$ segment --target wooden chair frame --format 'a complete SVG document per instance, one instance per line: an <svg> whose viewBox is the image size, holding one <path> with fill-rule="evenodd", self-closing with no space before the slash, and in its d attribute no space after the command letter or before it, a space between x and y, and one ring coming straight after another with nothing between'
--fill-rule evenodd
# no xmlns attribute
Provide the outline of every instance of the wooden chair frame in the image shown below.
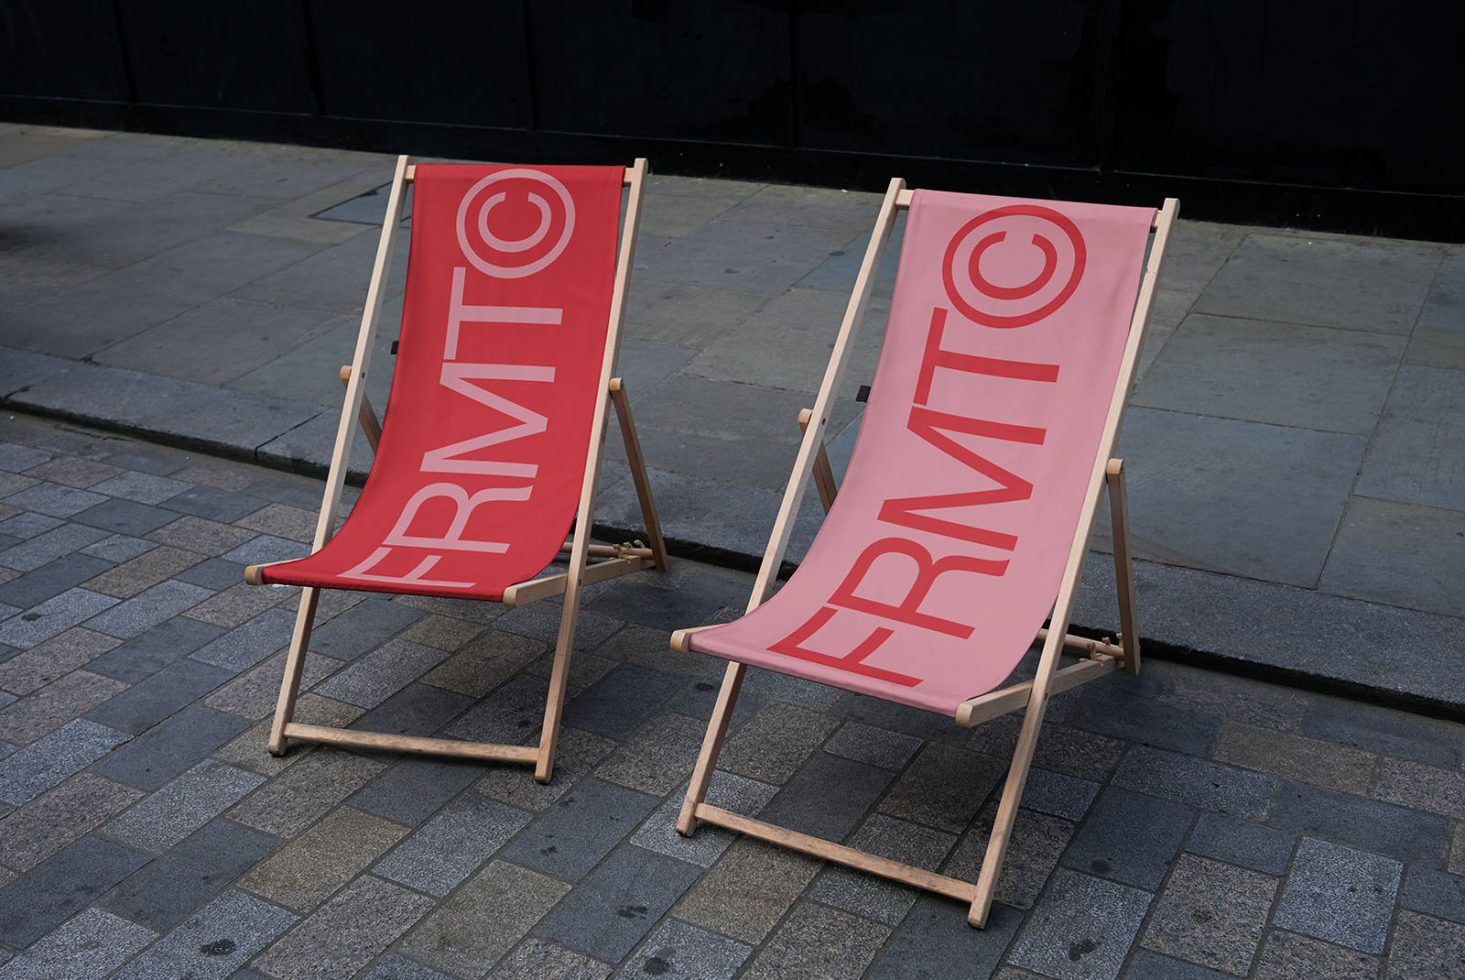
<svg viewBox="0 0 1465 980"><path fill-rule="evenodd" d="M614 374L648 163L642 157L625 173L624 184L629 190L619 248L605 346L580 498L573 532L560 551L568 554L568 570L508 586L502 602L509 606L524 605L556 595L565 596L538 746L488 743L378 733L297 723L292 719L319 598L319 588L303 588L268 744L271 754L283 755L289 739L374 749L534 764L536 781L547 783L552 775L570 665L581 587L647 568L667 569L668 557L624 382ZM406 185L414 179L414 166L402 155L397 162L352 364L340 368L345 395L312 552L322 549L335 531L354 426L359 423L374 451L381 434L381 423L365 393L364 385L385 300L386 282L401 225ZM590 538L608 410L615 407L646 529L646 544L592 545ZM260 565L246 570L246 581L260 584ZM604 559L590 564L590 556Z"/></svg>
<svg viewBox="0 0 1465 980"><path fill-rule="evenodd" d="M1042 647L1034 678L967 700L956 709L954 721L965 728L1020 709L1026 710L979 875L975 884L747 817L704 802L747 666L736 661L728 664L676 825L682 835L691 835L701 821L969 903L968 923L981 928L986 922L1049 696L1124 668L1134 675L1141 665L1131 566L1123 463L1110 457L1127 402L1170 231L1179 209L1178 199L1166 199L1153 224L1154 237L1142 278L1119 371L1082 508L1048 626L1036 634ZM811 475L827 511L838 491L824 445L831 399L842 383L855 335L867 307L875 273L891 235L897 211L911 206L912 194L897 177L889 185L813 407L799 413L803 438L747 608L750 613L770 595ZM1087 551L1100 491L1109 488L1121 630L1118 642L1069 635L1071 608ZM675 631L672 648L687 653L691 634L708 626ZM1059 669L1060 657L1066 651L1080 654L1078 662Z"/></svg>

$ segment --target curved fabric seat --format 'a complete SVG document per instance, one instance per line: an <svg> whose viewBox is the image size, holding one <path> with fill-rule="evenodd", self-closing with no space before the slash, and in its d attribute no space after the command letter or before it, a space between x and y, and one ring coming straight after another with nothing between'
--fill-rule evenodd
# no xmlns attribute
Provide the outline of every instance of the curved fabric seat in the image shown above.
<svg viewBox="0 0 1465 980"><path fill-rule="evenodd" d="M364 490L344 524L324 548L304 559L262 567L264 583L501 600L505 589L542 571L558 553L575 515L585 470L615 276L616 242L624 170L620 167L559 167L549 172L522 168L426 164L415 167L412 234L398 356L378 451ZM570 225L551 263L529 275L504 276L550 254L566 222ZM494 249L494 243L515 245L539 239L522 251ZM473 237L467 250L455 231L464 225ZM514 207L521 193L534 205Z"/></svg>
<svg viewBox="0 0 1465 980"><path fill-rule="evenodd" d="M745 615L731 624L677 630L671 646L730 660L676 826L685 835L704 821L969 903L968 923L985 925L1049 695L1140 664L1129 557L1122 461L1110 459L1177 203L1169 199L1160 213L1147 209L906 190L897 178L888 191L814 405L800 420L807 427ZM974 884L723 809L704 801L744 676L750 664L951 717L964 727L1019 709L1025 713L978 879ZM825 426L898 209L909 209L889 321L862 425L842 486L837 487L824 447ZM1121 626L1118 642L1069 636L1069 616L1100 492L1108 486ZM812 474L828 514L806 557L783 588L773 593L792 526ZM1037 638L1043 645L1032 680L1003 685ZM1063 653L1080 655L1060 669Z"/></svg>
<svg viewBox="0 0 1465 980"><path fill-rule="evenodd" d="M1153 209L1028 201L917 190L912 199L886 337L858 439L837 500L797 572L778 593L739 621L692 634L692 649L950 715L963 701L998 687L1028 650L1053 605L1079 517L1129 331Z"/></svg>

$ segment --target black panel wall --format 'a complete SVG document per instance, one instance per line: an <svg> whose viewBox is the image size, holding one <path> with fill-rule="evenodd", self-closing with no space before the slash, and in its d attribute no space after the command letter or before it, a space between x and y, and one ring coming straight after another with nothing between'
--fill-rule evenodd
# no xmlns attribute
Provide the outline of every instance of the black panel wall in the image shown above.
<svg viewBox="0 0 1465 980"><path fill-rule="evenodd" d="M202 107L282 113L311 113L317 110L309 66L310 56L305 21L299 0L250 0L246 3L188 3L171 0L128 0L117 7L138 103Z"/></svg>
<svg viewBox="0 0 1465 980"><path fill-rule="evenodd" d="M411 15L394 17L381 5L352 0L310 0L308 12L320 78L321 109L324 114L366 120L395 120L528 130L534 125L525 13L520 3L491 2L467 4L433 0L419 0L411 5Z"/></svg>
<svg viewBox="0 0 1465 980"><path fill-rule="evenodd" d="M85 100L124 101L130 97L120 37L110 0L7 0L0 4L0 93L38 97L56 97Z"/></svg>
<svg viewBox="0 0 1465 980"><path fill-rule="evenodd" d="M917 185L1148 203L1167 193L1183 197L1187 216L1465 240L1465 81L1465 4L1425 0L1356 0L1348 4L1283 3L1272 0L682 0L259 0L230 4L163 0L0 0L0 119L299 142L488 159L603 161L648 155L657 170L878 188L897 172Z"/></svg>
<svg viewBox="0 0 1465 980"><path fill-rule="evenodd" d="M1136 0L1126 3L1119 49L1128 53L1119 84L1124 111L1117 115L1117 167L1230 179L1395 191L1458 194L1465 190L1465 126L1465 5L1405 0L1324 5L1251 0L1202 3L1191 0Z"/></svg>
<svg viewBox="0 0 1465 980"><path fill-rule="evenodd" d="M870 0L848 3L802 4L797 21L800 79L800 142L804 147L955 159L1091 167L1099 165L1103 94L1099 55L1105 45L1102 6L1085 0L1051 0L1039 3L974 3L969 0Z"/></svg>
<svg viewBox="0 0 1465 980"><path fill-rule="evenodd" d="M539 126L557 132L660 137L678 140L784 147L791 139L789 17L786 3L721 0L714 5L663 0L606 0L591 5L560 0L534 0L529 5Z"/></svg>

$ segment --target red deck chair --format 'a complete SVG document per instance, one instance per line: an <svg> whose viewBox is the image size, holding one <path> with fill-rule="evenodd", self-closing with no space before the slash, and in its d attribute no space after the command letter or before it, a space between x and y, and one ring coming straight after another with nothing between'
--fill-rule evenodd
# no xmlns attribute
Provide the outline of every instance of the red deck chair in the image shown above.
<svg viewBox="0 0 1465 980"><path fill-rule="evenodd" d="M346 392L312 554L301 560L247 568L247 582L304 586L268 747L277 756L294 740L535 764L540 783L551 777L582 586L653 566L665 570L667 558L624 386L613 374L647 164L639 158L630 171L620 167L524 167L410 164L401 156L397 164L353 363L341 370ZM484 599L517 606L556 595L565 596L539 745L488 744L330 728L291 721L321 588ZM644 515L648 545L591 545L590 532L608 402L615 406ZM399 351L383 428L363 389L385 294L385 284L409 182L415 186L411 239ZM353 429L358 419L377 454L364 490L339 532L335 528ZM561 552L568 552L568 570L537 577ZM616 240L624 187L629 189L618 253Z"/></svg>
<svg viewBox="0 0 1465 980"><path fill-rule="evenodd" d="M803 415L804 437L744 618L730 624L676 631L671 645L730 660L676 828L687 835L704 821L970 903L969 922L984 925L1049 695L1124 668L1137 673L1140 654L1134 614L1120 461L1110 459L1177 201L1167 200L1162 211L906 190L898 178L889 188L813 409ZM727 811L703 802L747 665L765 668L953 717L962 727L1027 708L979 880L975 885ZM889 323L862 426L842 487L836 488L824 452L825 427L895 214L910 209ZM1100 491L1108 481L1122 629L1118 643L1068 636L1070 611ZM769 596L812 471L829 514L801 566L776 595ZM1002 687L1036 638L1043 644L1034 679ZM1081 659L1059 670L1064 651ZM1141 278L1151 228L1155 239Z"/></svg>

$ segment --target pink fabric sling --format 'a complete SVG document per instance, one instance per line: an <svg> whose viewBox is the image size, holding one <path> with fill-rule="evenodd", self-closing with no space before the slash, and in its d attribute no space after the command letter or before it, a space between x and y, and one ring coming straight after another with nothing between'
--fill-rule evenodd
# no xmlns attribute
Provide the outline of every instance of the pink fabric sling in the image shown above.
<svg viewBox="0 0 1465 980"><path fill-rule="evenodd" d="M736 622L691 634L692 649L945 714L1001 684L1025 654L1053 605L1079 519L1128 334L1154 210L916 191L910 209L886 338L855 450L835 503L798 572L768 601Z"/></svg>

